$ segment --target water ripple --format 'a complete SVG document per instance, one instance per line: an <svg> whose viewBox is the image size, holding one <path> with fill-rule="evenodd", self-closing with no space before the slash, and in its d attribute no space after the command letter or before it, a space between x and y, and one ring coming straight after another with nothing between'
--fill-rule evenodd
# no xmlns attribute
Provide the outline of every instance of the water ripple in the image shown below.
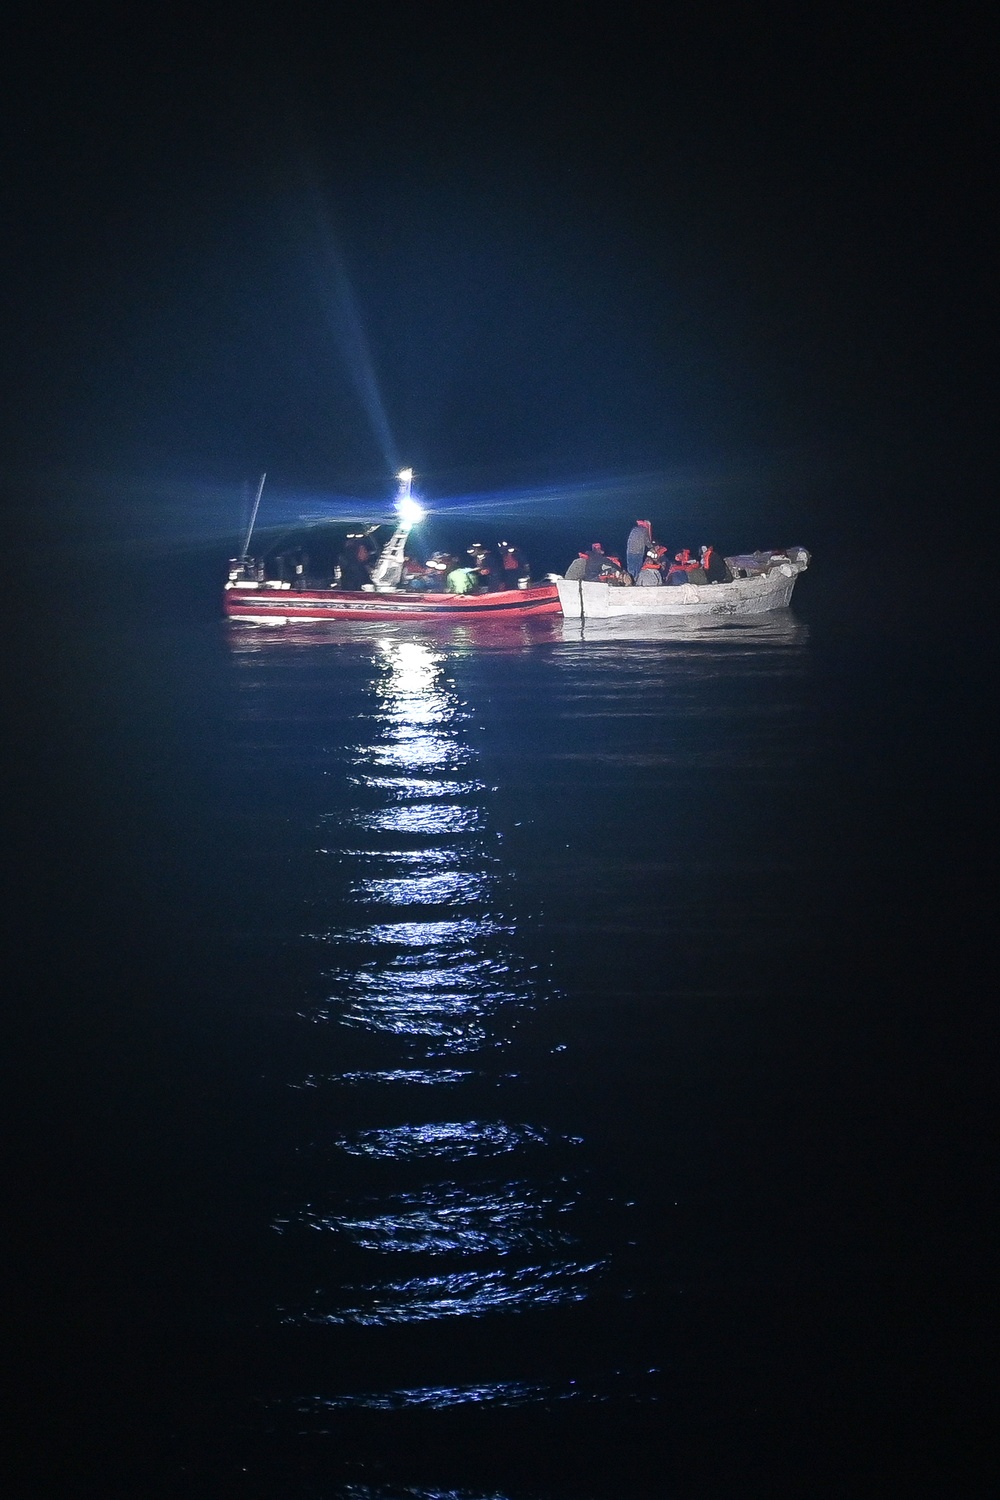
<svg viewBox="0 0 1000 1500"><path fill-rule="evenodd" d="M423 950L427 952L461 956L479 954L479 949L469 946L486 938L513 931L512 927L491 919L466 917L454 920L438 920L393 922L369 926L361 929L333 929L310 935L317 940L334 944L349 943Z"/></svg>
<svg viewBox="0 0 1000 1500"><path fill-rule="evenodd" d="M462 872L363 881L352 887L352 893L358 900L397 905L471 904L483 899L491 883L488 877L470 875Z"/></svg>
<svg viewBox="0 0 1000 1500"><path fill-rule="evenodd" d="M383 1392L348 1394L340 1396L304 1398L294 1404L301 1413L316 1411L363 1409L379 1411L422 1410L442 1410L468 1404L514 1407L538 1403L546 1399L564 1399L572 1392L560 1391L548 1385L514 1381L508 1381L454 1386L436 1386L400 1389ZM399 1492L409 1494L417 1491Z"/></svg>
<svg viewBox="0 0 1000 1500"><path fill-rule="evenodd" d="M444 1489L437 1487L383 1485L373 1486L349 1484L336 1491L333 1500L512 1500L508 1495L497 1491L485 1492L454 1489Z"/></svg>
<svg viewBox="0 0 1000 1500"><path fill-rule="evenodd" d="M570 1211L575 1205L575 1198L543 1192L522 1182L512 1182L474 1194L453 1183L414 1194L401 1194L383 1201L380 1213L323 1215L306 1208L292 1219L276 1221L274 1227L281 1233L294 1224L314 1230L340 1232L361 1248L381 1253L402 1253L478 1255L486 1253L503 1254L573 1243L576 1237L545 1225L545 1218Z"/></svg>
<svg viewBox="0 0 1000 1500"><path fill-rule="evenodd" d="M361 860L368 862L375 860L387 865L432 866L456 868L461 864L465 851L459 846L443 849L388 850L372 849L347 849L336 851L340 857ZM481 864L485 858L489 858L491 863L498 863L495 857L488 857L476 851L476 863ZM324 853L331 853L335 851L320 850Z"/></svg>
<svg viewBox="0 0 1000 1500"><path fill-rule="evenodd" d="M491 1312L517 1312L584 1301L591 1293L595 1277L607 1264L606 1259L588 1263L566 1262L547 1266L528 1266L515 1271L466 1272L387 1283L377 1283L344 1290L360 1293L360 1304L326 1312L311 1307L300 1314L286 1314L281 1321L291 1323L373 1326L430 1321L450 1317L478 1317Z"/></svg>
<svg viewBox="0 0 1000 1500"><path fill-rule="evenodd" d="M399 733L395 743L374 745L370 747L359 747L354 758L357 763L368 761L377 765L433 768L437 767L450 768L467 763L475 753L471 747L444 736L417 732L411 735Z"/></svg>
<svg viewBox="0 0 1000 1500"><path fill-rule="evenodd" d="M508 1153L527 1145L543 1144L552 1138L548 1131L527 1125L511 1125L500 1122L469 1121L397 1126L364 1130L351 1135L337 1138L335 1144L350 1155L399 1160L438 1157L453 1159L494 1156Z"/></svg>
<svg viewBox="0 0 1000 1500"><path fill-rule="evenodd" d="M323 1075L309 1074L300 1083L292 1087L316 1088L325 1083L339 1083L354 1085L373 1083L391 1084L443 1086L458 1084L478 1075L471 1070L440 1068L436 1069L407 1069L361 1070ZM517 1075L502 1075L506 1078Z"/></svg>
<svg viewBox="0 0 1000 1500"><path fill-rule="evenodd" d="M374 777L365 775L347 778L352 784L391 793L400 800L411 799L429 799L434 797L471 795L488 790L486 783L476 780L461 781L406 777ZM342 814L323 814L323 820L329 819L339 822Z"/></svg>
<svg viewBox="0 0 1000 1500"><path fill-rule="evenodd" d="M484 817L481 809L455 804L412 803L406 805L357 815L353 820L357 825L368 829L402 833L432 834L437 836L447 834L462 834L481 829L484 825Z"/></svg>

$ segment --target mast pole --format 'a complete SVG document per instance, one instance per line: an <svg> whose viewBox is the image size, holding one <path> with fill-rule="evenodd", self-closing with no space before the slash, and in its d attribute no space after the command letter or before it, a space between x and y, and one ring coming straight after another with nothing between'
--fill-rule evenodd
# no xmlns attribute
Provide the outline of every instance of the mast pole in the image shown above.
<svg viewBox="0 0 1000 1500"><path fill-rule="evenodd" d="M240 563L244 563L247 559L250 543L266 478L266 471L261 474L249 524L239 558Z"/></svg>

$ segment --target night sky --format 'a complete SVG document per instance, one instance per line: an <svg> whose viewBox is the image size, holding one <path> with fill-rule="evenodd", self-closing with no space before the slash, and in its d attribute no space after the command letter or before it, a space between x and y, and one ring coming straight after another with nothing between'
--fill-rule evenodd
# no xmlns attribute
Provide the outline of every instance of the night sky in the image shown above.
<svg viewBox="0 0 1000 1500"><path fill-rule="evenodd" d="M874 494L897 532L931 526L945 486L950 508L976 500L992 438L987 221L991 92L988 32L953 8L922 17L910 8L373 5L234 8L17 7L7 44L7 165L12 188L4 286L8 378L6 488L17 513L78 491L91 521L111 495L132 497L112 523L140 540L184 487L201 498L205 541L236 522L240 487L267 468L275 494L384 496L396 463L412 463L428 496L462 496L633 475L755 471L778 495L775 516L811 545L871 521Z"/></svg>

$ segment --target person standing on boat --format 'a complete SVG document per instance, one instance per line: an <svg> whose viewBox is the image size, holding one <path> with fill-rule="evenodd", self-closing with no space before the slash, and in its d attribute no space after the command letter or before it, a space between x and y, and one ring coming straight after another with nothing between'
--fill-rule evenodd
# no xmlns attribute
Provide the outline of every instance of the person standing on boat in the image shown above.
<svg viewBox="0 0 1000 1500"><path fill-rule="evenodd" d="M371 582L371 566L373 555L364 533L348 533L343 547L338 556L338 564L340 571L340 587L346 590L359 591Z"/></svg>
<svg viewBox="0 0 1000 1500"><path fill-rule="evenodd" d="M289 569L291 574L290 581L293 589L297 591L304 591L308 586L308 576L309 561L308 554L299 546L291 550L286 556Z"/></svg>
<svg viewBox="0 0 1000 1500"><path fill-rule="evenodd" d="M505 589L524 588L528 587L530 580L530 565L520 548L505 541L499 541L498 546L502 564Z"/></svg>
<svg viewBox="0 0 1000 1500"><path fill-rule="evenodd" d="M499 591L505 587L501 562L497 553L480 542L474 542L467 550L473 561L475 569L479 576L478 590L490 592Z"/></svg>
<svg viewBox="0 0 1000 1500"><path fill-rule="evenodd" d="M634 583L638 582L638 575L647 560L648 549L654 545L650 520L637 519L635 525L629 535L626 548L626 568Z"/></svg>

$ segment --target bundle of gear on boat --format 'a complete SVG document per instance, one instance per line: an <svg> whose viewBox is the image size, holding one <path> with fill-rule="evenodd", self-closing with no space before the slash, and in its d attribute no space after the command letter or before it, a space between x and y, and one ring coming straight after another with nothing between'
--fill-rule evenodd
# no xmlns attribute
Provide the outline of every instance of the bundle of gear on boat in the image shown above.
<svg viewBox="0 0 1000 1500"><path fill-rule="evenodd" d="M628 539L625 564L614 554L606 553L601 542L595 542L571 561L564 574L566 580L600 582L615 586L657 587L661 586L702 585L732 581L732 572L718 548L708 544L701 545L696 556L689 548L682 548L671 556L669 548L653 537L651 522L638 519Z"/></svg>
<svg viewBox="0 0 1000 1500"><path fill-rule="evenodd" d="M522 549L506 539L491 545L475 540L463 556L436 550L424 561L408 555L403 560L397 589L432 593L465 594L527 589L531 584L530 565ZM316 577L307 553L299 546L273 555L272 564L283 584L297 590L331 587L347 591L369 591L374 588L373 573L379 558L379 550L373 539L376 526L347 533L337 555L332 581L328 572L322 581ZM262 582L264 570L262 566L259 570Z"/></svg>

